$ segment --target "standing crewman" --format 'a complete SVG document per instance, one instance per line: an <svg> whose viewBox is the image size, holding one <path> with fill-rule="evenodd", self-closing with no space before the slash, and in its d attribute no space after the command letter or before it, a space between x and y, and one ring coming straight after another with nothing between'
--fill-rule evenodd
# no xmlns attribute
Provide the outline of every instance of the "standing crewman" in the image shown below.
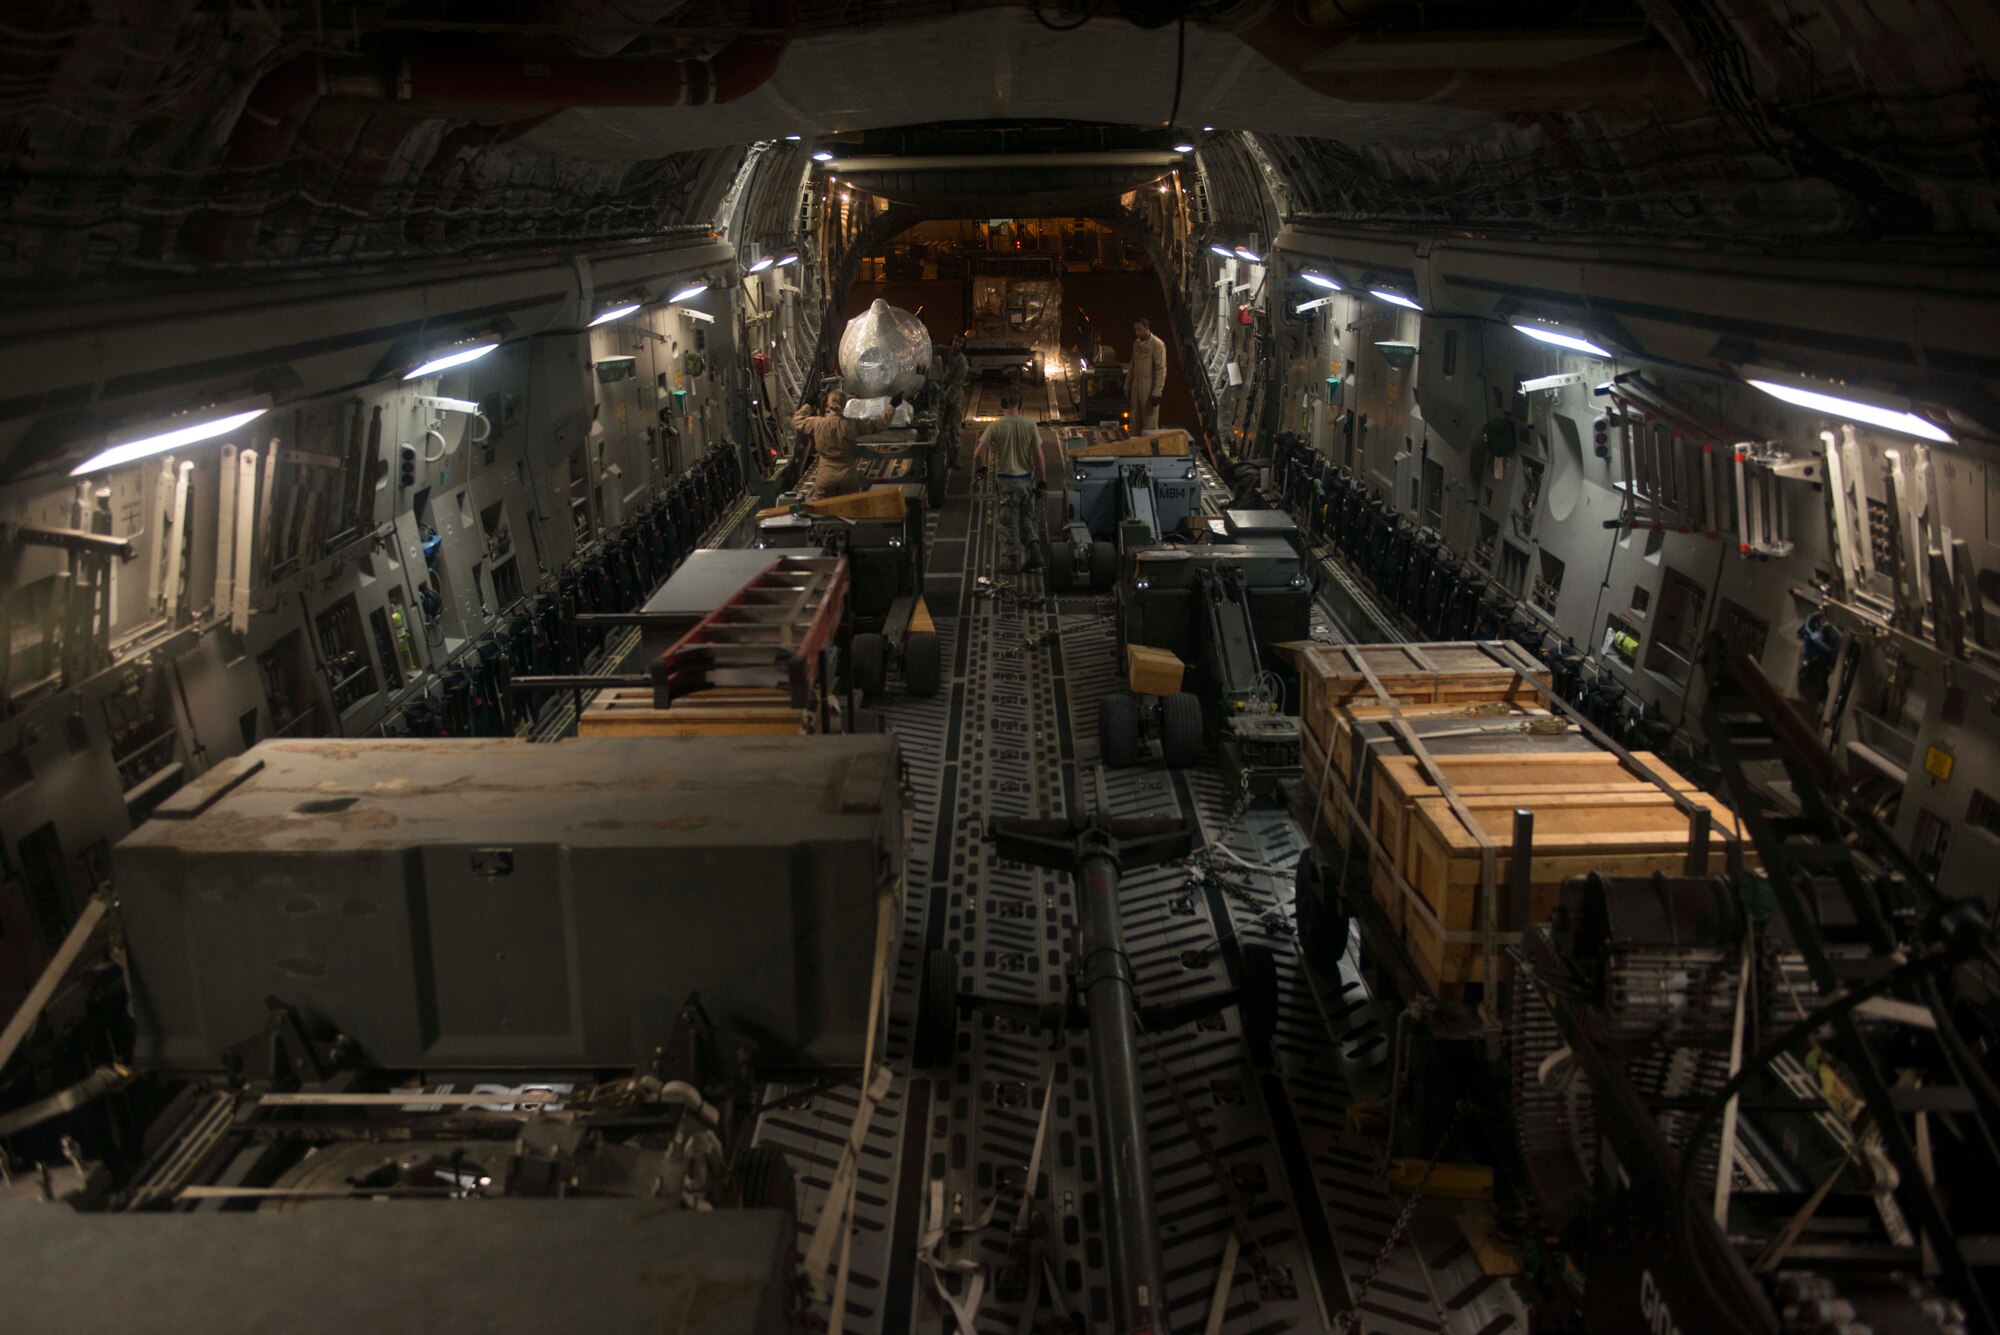
<svg viewBox="0 0 2000 1335"><path fill-rule="evenodd" d="M856 462L856 443L862 435L887 428L894 409L902 403L900 393L891 398L889 413L869 420L851 419L841 415L847 398L845 392L835 387L827 393L825 413L815 414L810 401L800 402L792 418L793 429L805 432L814 447L817 463L810 500L819 500L860 490L862 485Z"/></svg>
<svg viewBox="0 0 2000 1335"><path fill-rule="evenodd" d="M1043 563L1034 518L1036 494L1045 486L1045 464L1038 425L1020 412L1022 398L1019 388L1009 385L1001 394L1002 417L983 431L972 460L975 472L990 463L995 473L999 502L1001 571L1008 574L1040 569Z"/></svg>
<svg viewBox="0 0 2000 1335"><path fill-rule="evenodd" d="M1132 435L1150 434L1159 430L1159 411L1162 404L1166 374L1166 352L1164 342L1152 333L1149 321L1142 318L1134 322L1134 347L1127 374L1129 430Z"/></svg>
<svg viewBox="0 0 2000 1335"><path fill-rule="evenodd" d="M963 420L964 397L970 366L964 353L965 337L961 334L953 337L949 346L941 356L940 387L941 396L938 431L938 442L951 457L956 457Z"/></svg>

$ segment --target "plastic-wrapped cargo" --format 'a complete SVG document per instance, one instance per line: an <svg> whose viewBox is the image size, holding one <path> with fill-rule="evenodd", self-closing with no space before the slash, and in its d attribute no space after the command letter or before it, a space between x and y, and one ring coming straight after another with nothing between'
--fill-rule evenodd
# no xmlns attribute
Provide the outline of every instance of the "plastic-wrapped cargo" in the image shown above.
<svg viewBox="0 0 2000 1335"><path fill-rule="evenodd" d="M838 350L844 390L851 396L865 399L884 398L899 393L912 396L923 389L932 357L932 343L928 330L916 316L877 298L866 312L850 320L842 334Z"/></svg>
<svg viewBox="0 0 2000 1335"><path fill-rule="evenodd" d="M1059 343L1061 338L1062 284L1058 279L981 275L973 279L973 318L976 332L983 337L1017 336L1042 347Z"/></svg>

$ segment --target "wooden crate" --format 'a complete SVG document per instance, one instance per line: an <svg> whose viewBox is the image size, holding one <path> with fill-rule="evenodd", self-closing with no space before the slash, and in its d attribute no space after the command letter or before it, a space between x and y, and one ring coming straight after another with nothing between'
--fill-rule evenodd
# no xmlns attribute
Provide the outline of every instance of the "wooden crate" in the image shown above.
<svg viewBox="0 0 2000 1335"><path fill-rule="evenodd" d="M652 688L614 688L601 691L585 708L578 722L579 737L793 736L805 733L807 716L778 691L717 689L690 694L664 710L655 706Z"/></svg>
<svg viewBox="0 0 2000 1335"><path fill-rule="evenodd" d="M1502 898L1496 920L1503 931L1509 918L1504 901L1515 808L1528 805L1536 814L1527 921L1544 922L1555 909L1562 880L1594 871L1623 876L1678 873L1685 864L1689 819L1672 798L1649 786L1643 790L1537 794L1530 802L1517 797L1469 796L1460 799L1497 850L1496 887ZM1482 951L1476 944L1447 942L1441 933L1477 930L1482 924L1480 846L1443 797L1417 799L1413 805L1406 838L1410 854L1403 871L1438 922L1413 909L1405 912L1405 940L1427 984L1437 987L1483 981ZM1717 854L1734 823L1728 808L1709 795L1690 792L1689 800L1710 810ZM1500 959L1497 977L1506 977L1506 960Z"/></svg>
<svg viewBox="0 0 2000 1335"><path fill-rule="evenodd" d="M1336 746L1321 817L1343 847L1347 847L1347 807L1332 790L1336 786L1353 796L1365 815L1372 807L1372 783L1357 783L1355 743L1355 728L1386 720L1388 711L1382 707L1345 706L1336 712ZM1501 724L1509 720L1524 722L1537 715L1500 704L1413 705L1402 712L1421 737L1426 730L1451 731L1461 719L1468 726L1478 726L1483 720ZM1301 742L1302 773L1315 796L1320 793L1326 754L1319 737L1309 729L1302 729ZM1524 735L1517 739L1522 751L1546 750L1553 743ZM1381 758L1379 750L1371 746L1361 754ZM1608 753L1568 752L1574 756L1590 756ZM1401 747L1398 738L1382 739ZM1392 758L1415 761L1400 753ZM1453 760L1473 758L1454 755ZM1447 746L1450 738L1439 738Z"/></svg>
<svg viewBox="0 0 2000 1335"><path fill-rule="evenodd" d="M1522 740L1530 744L1517 751L1432 757L1460 798L1519 798L1513 805L1533 807L1540 798L1558 795L1585 795L1604 792L1659 794L1659 789L1608 751L1536 752L1529 737ZM1430 782L1415 756L1376 756L1370 789L1370 831L1402 867L1412 866L1409 814L1419 800L1441 797L1440 790ZM1662 776L1680 791L1695 792L1694 785L1650 753L1635 753L1635 759Z"/></svg>
<svg viewBox="0 0 2000 1335"><path fill-rule="evenodd" d="M1323 828L1329 831L1338 846L1344 850L1350 846L1348 809L1336 789L1346 785L1337 770L1330 776L1325 774L1326 756L1311 734L1302 734L1301 751L1301 775L1308 791L1316 800L1322 792L1322 779L1326 781L1320 817Z"/></svg>
<svg viewBox="0 0 2000 1335"><path fill-rule="evenodd" d="M1509 721L1524 723L1547 712L1504 701L1462 701L1398 707L1400 713L1420 736L1442 729L1449 730L1457 726L1503 725ZM1336 771L1352 783L1357 728L1367 724L1385 723L1389 717L1388 709L1379 705L1349 704L1334 711L1330 727L1324 731L1305 728L1323 746L1330 736L1334 750Z"/></svg>
<svg viewBox="0 0 2000 1335"><path fill-rule="evenodd" d="M1135 694L1161 696L1174 694L1182 690L1184 667L1181 659L1170 650L1134 644L1128 646L1128 681L1130 690Z"/></svg>
<svg viewBox="0 0 2000 1335"><path fill-rule="evenodd" d="M1167 429L1158 432L1102 441L1068 450L1069 457L1076 458L1127 457L1181 457L1190 454L1190 439L1187 432L1177 429Z"/></svg>
<svg viewBox="0 0 2000 1335"><path fill-rule="evenodd" d="M1389 697L1402 706L1499 702L1530 708L1542 706L1541 694L1527 678L1548 684L1546 671L1522 672L1501 662L1476 645L1456 643L1429 644L1337 645L1306 642L1290 645L1300 674L1302 718L1307 729L1327 740L1334 727L1329 720L1344 706L1380 707L1381 698L1363 670L1364 663Z"/></svg>

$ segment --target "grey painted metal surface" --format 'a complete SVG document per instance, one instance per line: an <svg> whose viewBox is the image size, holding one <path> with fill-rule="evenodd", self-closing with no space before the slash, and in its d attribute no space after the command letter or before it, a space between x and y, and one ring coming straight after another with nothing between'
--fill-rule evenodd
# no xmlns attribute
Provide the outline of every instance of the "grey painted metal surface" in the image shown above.
<svg viewBox="0 0 2000 1335"><path fill-rule="evenodd" d="M1111 1315L1098 1136L1091 1109L1097 1072L1080 1033L1052 1038L1006 1019L962 1013L950 1069L912 1074L907 1068L926 943L958 953L962 991L1036 1004L1062 1000L1081 912L1072 878L1002 861L976 835L988 816L1060 817L1073 804L1096 810L1096 704L1120 682L1107 598L973 595L972 580L995 567L995 530L984 498L975 500L964 616L940 620L948 687L932 700L893 699L882 711L909 755L914 841L890 1024L891 1092L864 1137L845 1329L900 1334L950 1323L936 1294L966 1295L967 1276L946 1271L934 1278L914 1260L930 1181L938 1180L949 1218L974 1222L1002 1195L993 1227L945 1235L936 1258L986 1267L980 1331L1017 1331L1032 1292L1043 1322L1062 1312L1100 1329ZM1234 1216L1175 1101L1177 1085L1234 1182L1245 1188L1255 1246L1243 1248L1221 1328L1230 1335L1325 1329L1381 1250L1402 1201L1380 1181L1378 1143L1348 1126L1344 1105L1385 1089L1393 1018L1371 999L1349 955L1335 979L1315 979L1300 965L1291 925L1289 871L1196 887L1183 865L1128 872L1118 886L1123 930L1139 1001L1152 1005L1229 987L1247 941L1273 948L1281 991L1273 1068L1249 1066L1236 1012L1151 1036L1142 1053L1145 1105L1170 1327L1198 1329L1211 1300ZM1362 1330L1466 1334L1526 1330L1525 1305L1509 1283L1484 1277L1453 1222L1458 1203L1423 1204L1365 1302ZM1303 843L1284 812L1238 807L1218 769L1104 771L1108 815L1196 817L1205 838L1253 862L1282 866ZM801 1212L808 1228L819 1213L858 1099L851 1083L762 1118L759 1142L782 1146L800 1170ZM1025 1269L1010 1244L1015 1194L1047 1100L1053 1100L1034 1206L1047 1225Z"/></svg>
<svg viewBox="0 0 2000 1335"><path fill-rule="evenodd" d="M584 739L537 747L507 740L269 742L183 791L113 853L132 965L141 1061L157 1065L216 1066L225 1047L262 1032L268 997L278 997L348 1034L380 1066L632 1064L666 1038L687 995L698 991L717 1026L758 1039L764 1058L854 1063L863 1051L878 893L897 879L902 807L894 738L855 736L802 738Z"/></svg>
<svg viewBox="0 0 2000 1335"><path fill-rule="evenodd" d="M666 1331L681 1335L779 1335L789 1328L791 1219L778 1211L685 1212L656 1201L478 1201L392 1204L326 1201L292 1212L79 1213L66 1205L0 1202L0 1249L8 1258L8 1329L98 1335L181 1335L202 1330L257 1335L428 1335L508 1329Z"/></svg>

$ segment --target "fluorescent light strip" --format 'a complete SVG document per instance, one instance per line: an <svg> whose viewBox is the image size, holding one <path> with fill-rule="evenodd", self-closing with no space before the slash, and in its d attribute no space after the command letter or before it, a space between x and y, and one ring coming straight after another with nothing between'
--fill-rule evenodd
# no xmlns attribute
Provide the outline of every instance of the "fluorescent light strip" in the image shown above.
<svg viewBox="0 0 2000 1335"><path fill-rule="evenodd" d="M786 255L776 261L776 267L785 267L797 263L800 258L796 253Z"/></svg>
<svg viewBox="0 0 2000 1335"><path fill-rule="evenodd" d="M762 257L748 267L747 272L751 274L761 273L773 267L775 262L771 257Z"/></svg>
<svg viewBox="0 0 2000 1335"><path fill-rule="evenodd" d="M1305 272L1298 275L1306 282L1329 291L1341 291L1343 287L1336 281L1323 275L1311 272Z"/></svg>
<svg viewBox="0 0 2000 1335"><path fill-rule="evenodd" d="M1253 252L1243 248L1236 248L1234 252L1235 256L1251 263L1262 264L1262 258Z"/></svg>
<svg viewBox="0 0 2000 1335"><path fill-rule="evenodd" d="M635 302L611 308L599 315L590 322L591 328L623 318L639 310L642 303Z"/></svg>
<svg viewBox="0 0 2000 1335"><path fill-rule="evenodd" d="M269 408L259 407L225 417L178 428L108 448L72 469L71 476L80 476L225 435L265 414Z"/></svg>
<svg viewBox="0 0 2000 1335"><path fill-rule="evenodd" d="M1236 258L1235 252L1228 248L1220 245L1210 245L1211 252L1222 258L1228 259L1232 259Z"/></svg>
<svg viewBox="0 0 2000 1335"><path fill-rule="evenodd" d="M1400 294L1386 290L1376 289L1371 289L1371 295L1386 302L1414 310L1422 310L1418 302Z"/></svg>
<svg viewBox="0 0 2000 1335"><path fill-rule="evenodd" d="M1953 443L1954 438L1929 421L1911 413L1768 381L1752 379L1748 383L1765 393L1789 404L1941 443Z"/></svg>
<svg viewBox="0 0 2000 1335"><path fill-rule="evenodd" d="M1194 152L1196 146L1191 143L1178 143L1173 146L1175 152L1184 154Z"/></svg>
<svg viewBox="0 0 2000 1335"><path fill-rule="evenodd" d="M1551 345L1609 360L1613 358L1613 353L1585 339L1535 325L1516 323L1513 328L1526 336Z"/></svg>
<svg viewBox="0 0 2000 1335"><path fill-rule="evenodd" d="M832 152L825 150L820 150L813 153L813 160L819 162L828 162L834 159L834 155Z"/></svg>
<svg viewBox="0 0 2000 1335"><path fill-rule="evenodd" d="M499 345L496 341L458 350L433 359L405 374L404 381L416 379L477 360L496 349Z"/></svg>
<svg viewBox="0 0 2000 1335"><path fill-rule="evenodd" d="M685 302L701 295L709 289L709 285L705 283L697 283L673 294L669 299L673 303Z"/></svg>

